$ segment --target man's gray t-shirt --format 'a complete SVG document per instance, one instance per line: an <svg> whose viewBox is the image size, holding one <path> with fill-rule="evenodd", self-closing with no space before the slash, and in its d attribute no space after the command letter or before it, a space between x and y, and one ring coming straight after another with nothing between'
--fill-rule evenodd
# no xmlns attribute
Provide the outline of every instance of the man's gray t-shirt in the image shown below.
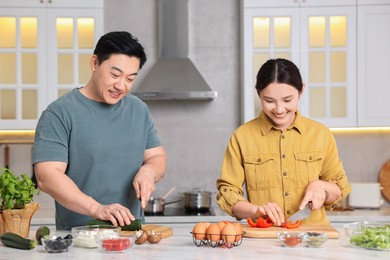
<svg viewBox="0 0 390 260"><path fill-rule="evenodd" d="M115 105L111 105L94 101L85 97L77 88L50 104L42 114L37 125L34 143L32 163L51 161L59 161L67 163L66 173L84 193L92 197L101 204L119 203L129 208L134 216L138 216L140 208L139 202L136 198L132 182L143 162L144 150L160 146L160 142L149 111L145 103L131 95L127 95ZM65 208L56 202L56 229L61 230L68 230L75 226L81 226L93 218L76 213Z"/></svg>

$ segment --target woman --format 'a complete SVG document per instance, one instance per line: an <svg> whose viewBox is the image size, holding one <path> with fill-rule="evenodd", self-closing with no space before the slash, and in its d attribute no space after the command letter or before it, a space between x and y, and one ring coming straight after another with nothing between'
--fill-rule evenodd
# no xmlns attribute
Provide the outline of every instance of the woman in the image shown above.
<svg viewBox="0 0 390 260"><path fill-rule="evenodd" d="M282 225L290 216L310 202L312 213L303 223L329 225L324 208L331 209L348 195L351 189L341 162L333 135L326 126L302 116L297 109L299 100L304 90L304 85L298 68L291 61L284 59L270 59L260 69L257 75L256 88L263 109L259 116L237 128L230 140L224 157L221 176L217 181L218 194L217 201L221 208L237 219L268 217L278 226ZM247 199L243 197L245 184Z"/></svg>

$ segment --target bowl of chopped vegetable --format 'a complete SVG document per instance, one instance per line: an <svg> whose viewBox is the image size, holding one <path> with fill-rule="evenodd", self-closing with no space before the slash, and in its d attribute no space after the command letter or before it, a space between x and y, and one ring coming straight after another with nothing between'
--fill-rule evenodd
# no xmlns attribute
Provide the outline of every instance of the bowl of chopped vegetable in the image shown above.
<svg viewBox="0 0 390 260"><path fill-rule="evenodd" d="M133 247L135 239L135 237L133 236L129 236L107 235L98 235L97 238L97 242L98 248L99 248L103 251L109 253L114 253L125 252L129 250Z"/></svg>
<svg viewBox="0 0 390 260"><path fill-rule="evenodd" d="M375 250L390 250L390 223L382 222L369 222L365 221L363 222L359 222L349 223L344 225L344 230L347 241L350 246L361 248Z"/></svg>

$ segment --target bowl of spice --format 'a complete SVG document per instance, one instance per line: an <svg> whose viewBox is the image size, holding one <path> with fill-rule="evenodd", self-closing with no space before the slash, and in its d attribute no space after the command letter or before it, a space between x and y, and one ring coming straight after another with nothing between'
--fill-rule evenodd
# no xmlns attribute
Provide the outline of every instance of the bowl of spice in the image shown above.
<svg viewBox="0 0 390 260"><path fill-rule="evenodd" d="M306 244L310 247L316 248L323 247L328 239L328 237L326 233L314 232L306 232L304 236L304 240Z"/></svg>
<svg viewBox="0 0 390 260"><path fill-rule="evenodd" d="M278 232L278 238L285 247L299 247L301 244L303 239L304 233L300 232L288 232L284 231L286 232Z"/></svg>

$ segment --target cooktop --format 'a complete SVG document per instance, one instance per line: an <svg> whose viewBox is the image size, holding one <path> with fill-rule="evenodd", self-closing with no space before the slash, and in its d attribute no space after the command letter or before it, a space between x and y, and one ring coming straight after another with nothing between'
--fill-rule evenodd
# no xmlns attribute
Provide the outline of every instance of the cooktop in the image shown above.
<svg viewBox="0 0 390 260"><path fill-rule="evenodd" d="M204 209L193 209L189 210L184 207L166 207L163 212L155 213L150 213L144 212L145 216L215 216L215 214L212 208Z"/></svg>

